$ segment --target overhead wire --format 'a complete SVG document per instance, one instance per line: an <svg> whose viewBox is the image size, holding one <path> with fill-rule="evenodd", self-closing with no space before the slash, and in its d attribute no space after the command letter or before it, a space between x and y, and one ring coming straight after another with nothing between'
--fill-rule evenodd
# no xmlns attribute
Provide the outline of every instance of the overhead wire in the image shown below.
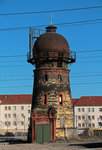
<svg viewBox="0 0 102 150"><path fill-rule="evenodd" d="M99 22L99 21L102 21L102 18L99 18L99 19L92 19L92 20L73 21L73 22L56 23L56 24L52 24L56 26L62 26L63 25L64 26L64 25L72 25L75 24L75 25L81 25L82 22L82 25L90 22L92 22L92 23L102 23L102 22ZM45 27L49 25L35 25L36 26L12 27L12 28L0 28L0 31L10 31L10 30L22 30L22 29L29 29L29 27L31 27L31 28L35 28L35 29L39 27ZM98 21L98 22L97 22Z"/></svg>
<svg viewBox="0 0 102 150"><path fill-rule="evenodd" d="M50 13L51 11L51 10L46 10L42 11L32 11L26 12L22 12L18 13L20 12L16 13L3 13L5 14L1 13L0 12L0 16L5 16L18 15L26 15L33 14L46 13ZM73 11L87 10L90 9L98 9L102 8L102 6L90 6L92 7L87 7L73 8L64 9L56 10L52 10L53 11L52 12L56 13L54 12L60 12Z"/></svg>

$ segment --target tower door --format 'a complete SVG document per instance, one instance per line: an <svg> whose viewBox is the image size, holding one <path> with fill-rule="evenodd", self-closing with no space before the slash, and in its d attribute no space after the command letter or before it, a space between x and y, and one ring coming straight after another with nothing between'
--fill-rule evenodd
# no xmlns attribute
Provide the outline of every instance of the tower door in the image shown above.
<svg viewBox="0 0 102 150"><path fill-rule="evenodd" d="M39 143L51 142L51 136L50 129L50 125L43 124L45 125L36 125L36 142Z"/></svg>

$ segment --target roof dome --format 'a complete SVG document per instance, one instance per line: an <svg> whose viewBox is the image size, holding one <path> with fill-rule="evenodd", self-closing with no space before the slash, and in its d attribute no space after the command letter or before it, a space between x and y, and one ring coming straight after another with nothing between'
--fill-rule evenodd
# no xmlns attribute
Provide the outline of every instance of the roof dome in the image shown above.
<svg viewBox="0 0 102 150"><path fill-rule="evenodd" d="M36 41L34 45L34 49L36 49L36 52L39 53L43 51L50 51L48 50L53 51L58 51L69 52L70 50L69 44L68 43L66 39L61 35L57 33L56 32L56 27L52 25L51 25L47 27L46 28L46 33L43 34L39 36L39 37Z"/></svg>

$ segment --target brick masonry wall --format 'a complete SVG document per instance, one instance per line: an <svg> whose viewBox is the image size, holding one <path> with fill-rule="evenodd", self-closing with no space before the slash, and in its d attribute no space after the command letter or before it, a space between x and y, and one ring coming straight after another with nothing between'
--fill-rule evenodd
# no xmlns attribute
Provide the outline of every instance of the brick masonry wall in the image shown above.
<svg viewBox="0 0 102 150"><path fill-rule="evenodd" d="M63 127L67 127L69 128L73 127L73 112L71 104L71 93L70 89L69 74L69 70L67 69L57 68L47 69L43 68L45 69L38 69L34 70L34 86L33 97L32 106L32 110L40 105L42 105L43 97L44 94L47 94L48 103L46 103L50 106L53 106L56 110L57 111L56 128L56 136L58 136L62 133L58 132L59 128ZM63 104L64 105L60 105L59 102L59 94L62 94ZM59 81L58 79L58 75L61 75L62 77L62 81ZM45 81L45 73L48 77L48 81ZM62 124L61 122L62 119ZM57 130L58 128L58 131Z"/></svg>

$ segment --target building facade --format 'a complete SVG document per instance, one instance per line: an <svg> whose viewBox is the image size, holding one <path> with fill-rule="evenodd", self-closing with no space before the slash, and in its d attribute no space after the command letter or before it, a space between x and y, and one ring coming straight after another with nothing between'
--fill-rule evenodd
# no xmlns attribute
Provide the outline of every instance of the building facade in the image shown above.
<svg viewBox="0 0 102 150"><path fill-rule="evenodd" d="M74 124L77 129L91 128L96 129L101 129L102 127L102 96L86 96L84 97L80 97L80 99L72 99L73 106L74 116Z"/></svg>
<svg viewBox="0 0 102 150"><path fill-rule="evenodd" d="M31 107L32 95L0 95L0 133L4 134L6 132L28 132L28 128L30 121Z"/></svg>

